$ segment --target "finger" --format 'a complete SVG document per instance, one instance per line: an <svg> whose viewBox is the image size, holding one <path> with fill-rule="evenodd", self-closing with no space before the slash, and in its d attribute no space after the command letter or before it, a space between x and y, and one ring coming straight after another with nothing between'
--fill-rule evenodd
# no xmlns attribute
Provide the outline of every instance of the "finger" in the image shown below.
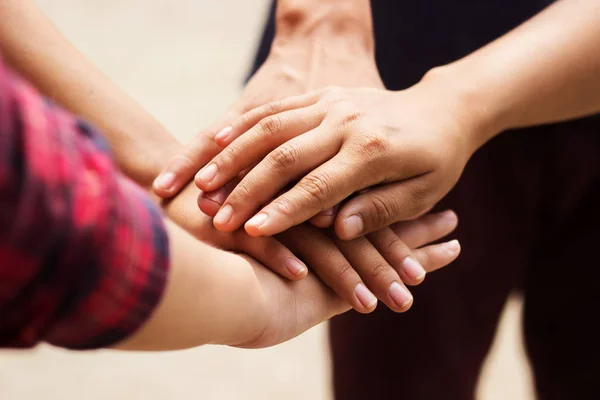
<svg viewBox="0 0 600 400"><path fill-rule="evenodd" d="M341 209L336 218L335 225L335 231L340 239L349 240L376 231L399 221L411 219L421 214L433 204L431 193L432 188L427 179L428 175L423 176L396 183L388 184L375 188L348 201Z"/></svg>
<svg viewBox="0 0 600 400"><path fill-rule="evenodd" d="M197 134L184 148L181 153L175 156L160 173L153 183L153 191L160 197L165 198L170 198L177 194L183 187L187 185L200 168L202 167L221 151L221 148L215 143L214 139L215 135L221 126L231 119L231 111L228 114L203 131Z"/></svg>
<svg viewBox="0 0 600 400"><path fill-rule="evenodd" d="M414 253L416 258L425 268L428 272L432 272L446 266L455 260L459 255L461 251L460 243L456 240L444 243L432 245L415 250Z"/></svg>
<svg viewBox="0 0 600 400"><path fill-rule="evenodd" d="M263 205L275 197L289 182L297 179L308 171L328 160L338 152L339 146L334 137L324 140L322 138L322 130L318 128L308 133L297 137L282 145L272 152L245 176L240 183L236 186L228 197L214 221L215 227L221 231L230 232L238 229Z"/></svg>
<svg viewBox="0 0 600 400"><path fill-rule="evenodd" d="M239 182L238 178L228 183L223 187L215 191L211 192L203 192L201 191L198 197L198 205L201 211L207 215L213 217L215 216L231 192Z"/></svg>
<svg viewBox="0 0 600 400"><path fill-rule="evenodd" d="M366 238L362 237L349 241L343 241L336 238L334 240L340 250L366 284L368 288L392 310L398 312L403 312L408 310L411 306L413 302L413 297L406 287L402 282L400 277L396 271Z"/></svg>
<svg viewBox="0 0 600 400"><path fill-rule="evenodd" d="M385 228L366 236L374 247L395 270L405 284L412 285L417 285L423 282L427 273L424 268L413 255L411 250L396 234L391 228Z"/></svg>
<svg viewBox="0 0 600 400"><path fill-rule="evenodd" d="M291 252L288 248L273 237L261 238L255 238L249 237L244 231L239 231L239 237L235 240L239 245L239 249L257 260L278 274L290 280L300 280L307 276L308 272L306 265Z"/></svg>
<svg viewBox="0 0 600 400"><path fill-rule="evenodd" d="M250 110L238 118L235 119L232 124L225 128L214 137L216 142L220 147L225 147L256 125L262 120L268 117L284 112L296 109L307 107L316 103L320 96L320 92L312 92L310 93L286 98L278 101L274 101Z"/></svg>
<svg viewBox="0 0 600 400"><path fill-rule="evenodd" d="M256 215L246 223L245 229L252 236L269 236L281 232L307 220L319 213L339 203L357 191L366 187L378 184L380 180L378 175L370 172L365 168L360 168L352 162L353 156L343 151L327 162L315 169L299 181L292 189L280 196L265 207Z"/></svg>
<svg viewBox="0 0 600 400"><path fill-rule="evenodd" d="M334 207L332 207L326 210L322 211L308 221L313 225L320 228L327 228L334 224L336 212L339 208L339 204Z"/></svg>
<svg viewBox="0 0 600 400"><path fill-rule="evenodd" d="M195 178L196 185L203 191L214 191L237 175L243 170L256 164L274 149L293 138L310 131L317 127L322 122L323 114L316 105L298 110L289 111L263 119L256 126L232 143L216 156L203 169L199 171Z"/></svg>
<svg viewBox="0 0 600 400"><path fill-rule="evenodd" d="M321 280L357 311L361 313L370 313L376 308L377 299L367 288L351 265L334 243L323 231L306 224L292 228L276 237L280 240L305 261Z"/></svg>
<svg viewBox="0 0 600 400"><path fill-rule="evenodd" d="M430 214L426 215L415 220L402 222L391 225L391 228L402 241L411 248L417 248L438 240L446 236L455 230L458 224L458 217L453 211L448 210L443 212Z"/></svg>

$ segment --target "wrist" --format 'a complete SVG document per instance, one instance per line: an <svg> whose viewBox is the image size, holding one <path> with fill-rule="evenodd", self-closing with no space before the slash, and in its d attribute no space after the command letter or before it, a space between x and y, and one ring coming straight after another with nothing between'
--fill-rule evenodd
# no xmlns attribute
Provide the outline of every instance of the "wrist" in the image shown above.
<svg viewBox="0 0 600 400"><path fill-rule="evenodd" d="M352 1L342 0L280 0L277 7L276 20L276 32L274 45L281 45L299 40L303 41L308 37L328 37L342 39L356 44L370 52L374 52L374 42L370 2L366 0L356 0Z"/></svg>
<svg viewBox="0 0 600 400"><path fill-rule="evenodd" d="M443 106L451 111L463 136L461 139L465 147L471 154L501 132L509 128L506 116L505 110L489 88L476 78L478 72L456 61L456 63L434 68L426 73L419 85L432 85L438 93L443 93L447 104Z"/></svg>

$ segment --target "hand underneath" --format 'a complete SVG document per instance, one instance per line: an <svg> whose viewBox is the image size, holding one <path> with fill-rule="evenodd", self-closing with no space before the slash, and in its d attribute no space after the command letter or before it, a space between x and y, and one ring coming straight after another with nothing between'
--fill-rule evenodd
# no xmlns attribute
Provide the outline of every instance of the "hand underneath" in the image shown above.
<svg viewBox="0 0 600 400"><path fill-rule="evenodd" d="M375 309L379 297L392 311L401 312L408 310L412 304L413 298L405 285L417 285L423 282L426 273L431 272L446 265L457 257L460 251L460 245L455 241L428 247L433 257L422 263L423 254L413 244L424 244L409 237L410 241L406 243L401 238L408 224L397 224L351 241L343 241L337 238L332 231L319 229L307 224L301 224L275 237L308 264L320 279L359 312L367 313ZM428 233L427 242L442 238L454 230L457 224L456 214L448 212L423 217L414 223L414 227L420 227ZM208 215L214 215L227 196L227 187L220 190L198 198L198 206ZM227 186L235 188L235 181Z"/></svg>

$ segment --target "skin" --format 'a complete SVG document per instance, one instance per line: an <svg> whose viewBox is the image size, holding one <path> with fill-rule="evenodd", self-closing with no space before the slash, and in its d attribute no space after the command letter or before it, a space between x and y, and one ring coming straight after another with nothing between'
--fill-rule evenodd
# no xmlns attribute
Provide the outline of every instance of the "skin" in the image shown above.
<svg viewBox="0 0 600 400"><path fill-rule="evenodd" d="M176 165L186 165L185 150L158 122L110 81L75 49L30 0L8 0L0 4L1 17L14 23L0 25L0 46L12 66L33 82L43 92L72 111L84 116L103 131L113 150L119 167L141 185L149 189L160 171ZM378 298L394 311L403 312L410 308L413 298L406 286L420 284L425 277L426 271L414 255L411 248L398 239L392 228L386 227L366 237L357 238L352 246L341 242L332 231L325 232L308 225L295 228L287 234L275 237L252 238L242 230L220 233L214 227L211 219L199 215L197 206L198 190L188 184L184 190L163 205L168 216L198 238L223 249L246 253L288 279L295 280L303 279L308 273L306 262L328 286L360 312L367 313L375 309ZM339 75L336 84L381 86L374 63L372 42L362 32L371 25L359 25L369 14L368 1L350 2L351 7L341 9L353 18L342 18L333 8L334 2L319 2L312 4L323 9L318 18L306 20L288 17L298 13L295 2L288 2L292 7L281 7L279 16L288 22L289 29L284 30L268 64L247 87L239 101L226 113L230 118L270 99L261 96L272 91L263 88L267 82L277 82L276 87L282 88L278 95L284 96L320 86ZM192 142L211 145L200 150L207 157L215 156L221 147L214 144L215 130L211 127L196 137ZM309 237L314 246L301 246L294 243L302 237ZM314 36L308 49L300 45L299 40ZM325 46L320 37L332 37L334 46ZM327 226L334 220L332 211L324 222ZM347 34L362 35L360 39L349 40ZM338 68L347 71L344 75L337 74ZM304 7L310 3L298 2Z"/></svg>
<svg viewBox="0 0 600 400"><path fill-rule="evenodd" d="M203 191L216 191L242 170L246 170L245 176L231 192L215 218L215 226L221 231L232 231L244 225L247 232L254 237L274 235L304 221L345 200L335 219L335 230L339 238L347 240L357 238L398 221L418 217L433 207L455 185L471 155L493 137L509 129L562 121L600 112L600 3L594 0L561 0L518 28L470 55L449 65L432 69L416 86L397 92L368 88L331 88L281 100L251 110L232 123L226 137L217 137L216 142L225 148L196 175L196 184Z"/></svg>
<svg viewBox="0 0 600 400"><path fill-rule="evenodd" d="M155 350L184 348L209 343L227 344L243 347L260 347L272 345L293 337L312 326L351 307L363 312L373 311L377 301L362 283L350 263L376 267L377 275L367 267L364 274L383 283L384 290L379 295L397 311L405 311L412 303L412 296L403 291L403 282L396 276L385 274L390 268L389 262L380 256L374 260L360 260L356 254L371 254L373 245L359 242L354 246L338 247L337 241L308 225L283 233L280 240L259 241L242 231L227 233L217 232L208 217L197 211L198 191L190 184L178 196L164 204L171 245L171 269L168 286L161 304L149 322L135 334L117 347L122 349ZM71 110L84 116L102 129L115 152L117 162L123 172L148 189L155 177L182 148L164 128L74 49L31 2L23 0L0 2L0 18L14 22L0 25L0 47L12 66L26 76L44 92ZM386 251L398 258L397 247L401 242L424 273L438 269L448 264L458 256L460 247L457 241L427 247L423 246L446 235L456 227L457 217L450 212L391 227L387 242L377 244ZM301 255L319 274L322 279L343 294L343 299L338 298L313 275L304 270L297 283L282 279L251 258L226 252L198 242L197 238L219 247L249 253L259 259L276 257L282 247L290 254L288 248ZM391 293L403 292L404 300L399 306ZM288 277L285 272L275 265L272 269ZM405 257L396 259L399 264Z"/></svg>

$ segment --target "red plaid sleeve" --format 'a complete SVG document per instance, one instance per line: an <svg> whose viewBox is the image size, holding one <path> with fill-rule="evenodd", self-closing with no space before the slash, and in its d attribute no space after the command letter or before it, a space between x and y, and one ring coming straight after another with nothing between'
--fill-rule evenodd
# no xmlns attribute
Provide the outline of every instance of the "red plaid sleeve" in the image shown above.
<svg viewBox="0 0 600 400"><path fill-rule="evenodd" d="M83 349L104 347L122 340L141 326L153 312L163 292L168 270L168 242L161 212L144 191L118 172L102 139L86 124L54 106L37 94L33 88L6 68L0 63L0 347L30 347L41 341L68 348Z"/></svg>

